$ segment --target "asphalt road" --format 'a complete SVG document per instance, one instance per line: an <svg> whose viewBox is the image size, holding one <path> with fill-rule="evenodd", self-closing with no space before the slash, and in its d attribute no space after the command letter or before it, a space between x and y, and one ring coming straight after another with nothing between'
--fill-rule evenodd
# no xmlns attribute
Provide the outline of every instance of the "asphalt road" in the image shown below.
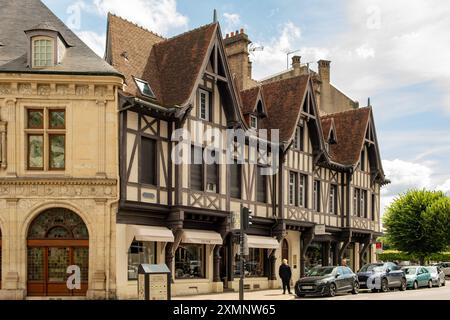
<svg viewBox="0 0 450 320"><path fill-rule="evenodd" d="M283 295L281 289L277 290L266 290L245 292L245 300L312 300L450 300L450 280L447 279L446 286L438 288L422 288L415 290L409 289L405 291L392 290L386 293L372 293L367 290L361 290L359 294L355 295L349 294L339 294L333 298L325 297L310 297L298 298L293 294L287 294ZM231 292L229 293L211 294L180 297L174 297L173 300L238 300L238 292Z"/></svg>
<svg viewBox="0 0 450 320"><path fill-rule="evenodd" d="M349 294L340 294L332 298L325 297L318 299L331 300L450 300L450 282L448 279L446 282L446 286L430 288L422 288L415 290L407 289L406 291L392 290L386 293L372 293L367 290L361 290L359 294L355 295Z"/></svg>

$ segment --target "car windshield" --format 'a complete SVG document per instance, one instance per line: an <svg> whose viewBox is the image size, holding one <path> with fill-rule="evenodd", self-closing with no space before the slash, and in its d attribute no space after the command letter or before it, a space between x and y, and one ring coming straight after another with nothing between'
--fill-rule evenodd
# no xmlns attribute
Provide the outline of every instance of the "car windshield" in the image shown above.
<svg viewBox="0 0 450 320"><path fill-rule="evenodd" d="M323 276L332 274L332 273L334 269L333 267L318 267L310 270L307 275L310 276Z"/></svg>
<svg viewBox="0 0 450 320"><path fill-rule="evenodd" d="M408 267L410 268L403 268L404 271L406 275L411 275L416 274L416 272L417 268L413 267Z"/></svg>
<svg viewBox="0 0 450 320"><path fill-rule="evenodd" d="M374 264L366 264L368 265L364 265L360 270L360 272L369 272L374 271L378 272L382 270L382 265Z"/></svg>

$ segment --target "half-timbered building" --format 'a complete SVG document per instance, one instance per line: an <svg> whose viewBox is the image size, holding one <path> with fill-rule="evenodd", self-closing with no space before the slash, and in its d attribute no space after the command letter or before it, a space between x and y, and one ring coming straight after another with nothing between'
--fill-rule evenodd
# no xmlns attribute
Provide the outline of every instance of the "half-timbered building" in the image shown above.
<svg viewBox="0 0 450 320"><path fill-rule="evenodd" d="M339 263L343 257L348 258L355 269L362 260L370 261L370 245L379 232L379 189L385 180L380 160L371 107L361 108L329 87L321 104L328 109L319 107L320 80L317 75L302 67L299 72L261 82L251 79L251 64L248 59L248 37L242 30L223 39L219 24L215 22L168 39L162 37L114 15L108 15L106 60L125 76L125 85L119 93L120 141L120 197L116 230L116 290L118 298L131 298L137 296L137 268L140 263L166 263L172 271L173 295L182 295L235 290L238 286L238 239L233 231L237 222L235 218L243 206L253 209L254 219L248 235L249 252L247 256L245 288L252 290L279 287L277 269L283 257L290 261L296 280L309 265ZM251 139L262 129L278 129L279 142L270 144L265 157L274 154L279 165L274 175L262 174L267 164L259 160L252 162ZM247 135L242 148L233 150L231 163L224 162L228 149L222 138L227 129L242 130ZM206 153L217 161L209 163L202 158ZM175 160L176 156L192 162ZM245 162L237 161L241 155Z"/></svg>

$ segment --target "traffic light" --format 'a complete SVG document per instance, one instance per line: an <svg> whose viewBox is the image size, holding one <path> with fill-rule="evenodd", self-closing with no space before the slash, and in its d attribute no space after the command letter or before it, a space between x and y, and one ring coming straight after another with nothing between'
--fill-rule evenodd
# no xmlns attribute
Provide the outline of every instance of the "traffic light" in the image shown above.
<svg viewBox="0 0 450 320"><path fill-rule="evenodd" d="M252 223L252 210L248 209L250 208L243 207L241 212L242 216L241 217L242 229L245 231L247 231Z"/></svg>

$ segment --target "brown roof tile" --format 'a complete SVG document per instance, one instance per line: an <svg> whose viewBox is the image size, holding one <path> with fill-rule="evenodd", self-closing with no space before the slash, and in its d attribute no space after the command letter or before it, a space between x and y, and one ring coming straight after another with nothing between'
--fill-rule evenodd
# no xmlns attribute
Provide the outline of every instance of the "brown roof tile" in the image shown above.
<svg viewBox="0 0 450 320"><path fill-rule="evenodd" d="M367 125L370 118L370 107L361 108L327 115L321 118L322 126L325 127L330 123L333 118L336 131L336 135L338 140L336 144L330 145L330 152L331 159L335 162L346 165L354 165L358 162L364 141Z"/></svg>
<svg viewBox="0 0 450 320"><path fill-rule="evenodd" d="M294 77L262 85L262 92L266 107L267 117L261 121L262 127L269 129L280 129L279 133L280 141L286 142L293 136L298 120L299 114L301 110L303 99L305 95L309 80L309 75L302 75L300 76Z"/></svg>
<svg viewBox="0 0 450 320"><path fill-rule="evenodd" d="M108 34L111 38L112 64L126 76L128 85L125 92L139 97L139 93L133 80L132 76L148 81L156 96L158 103L165 106L184 105L190 97L212 39L217 27L216 23L206 25L169 39L165 39L126 20L110 15ZM120 55L124 52L128 54L128 62Z"/></svg>
<svg viewBox="0 0 450 320"><path fill-rule="evenodd" d="M242 103L242 107L241 107L243 115L253 112L256 105L257 98L260 91L260 88L261 87L257 86L240 92L241 99Z"/></svg>

